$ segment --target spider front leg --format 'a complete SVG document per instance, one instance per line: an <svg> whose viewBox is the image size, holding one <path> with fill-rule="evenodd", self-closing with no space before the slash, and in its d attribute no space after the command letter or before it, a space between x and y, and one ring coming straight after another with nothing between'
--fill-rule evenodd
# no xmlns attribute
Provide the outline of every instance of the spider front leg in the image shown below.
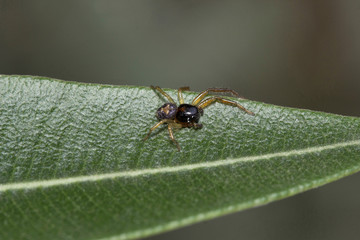
<svg viewBox="0 0 360 240"><path fill-rule="evenodd" d="M254 113L246 109L246 108L234 101L226 99L219 97L212 97L207 99L206 99L200 102L197 106L199 109L203 109L216 102L237 107L242 110L251 115L255 115Z"/></svg>
<svg viewBox="0 0 360 240"><path fill-rule="evenodd" d="M198 95L198 96L193 99L192 104L192 105L196 105L200 103L206 96L207 95L211 92L219 92L230 93L230 94L239 98L241 98L239 94L235 91L230 89L222 88L210 88L206 90L205 90Z"/></svg>
<svg viewBox="0 0 360 240"><path fill-rule="evenodd" d="M182 93L182 91L188 91L191 89L188 87L182 87L178 89L178 99L180 104L184 104L184 99Z"/></svg>

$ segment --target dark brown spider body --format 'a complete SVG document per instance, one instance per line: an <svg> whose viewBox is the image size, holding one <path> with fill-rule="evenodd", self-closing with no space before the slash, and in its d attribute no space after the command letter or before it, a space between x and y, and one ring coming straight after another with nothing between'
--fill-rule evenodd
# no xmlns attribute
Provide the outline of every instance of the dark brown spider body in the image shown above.
<svg viewBox="0 0 360 240"><path fill-rule="evenodd" d="M198 124L200 118L203 114L203 110L193 105L189 104L182 104L177 107L176 104L170 103L166 103L160 107L156 112L156 115L159 121L167 119L170 120L174 120L176 123L181 124L182 127L193 127L200 128L203 126L200 124Z"/></svg>
<svg viewBox="0 0 360 240"><path fill-rule="evenodd" d="M196 123L198 123L200 119L200 118L203 114L203 110L193 105L189 104L182 104L178 107L178 111L177 111L175 120L176 122L181 124L185 127L190 127L197 126L197 128L199 128L203 126L201 125Z"/></svg>
<svg viewBox="0 0 360 240"><path fill-rule="evenodd" d="M178 93L178 97L180 104L179 106L176 105L174 100L165 92L159 87L155 87L151 86L151 88L159 92L169 100L169 103L166 103L159 108L156 113L156 117L158 118L159 122L152 127L149 131L147 135L144 139L145 140L150 136L151 132L164 123L168 123L168 129L171 140L175 143L180 152L180 147L178 143L175 139L173 133L173 128L182 128L187 127L200 128L203 126L199 122L200 118L203 114L203 109L212 104L216 102L237 107L251 115L254 115L254 113L246 109L241 105L237 102L220 97L212 97L204 99L210 92L223 92L230 93L235 96L240 97L235 91L227 89L217 88L210 88L202 92L196 97L193 100L191 104L185 104L184 99L182 95L182 91L189 90L189 87L185 87L179 88Z"/></svg>
<svg viewBox="0 0 360 240"><path fill-rule="evenodd" d="M156 115L158 119L158 120L169 119L175 119L178 109L176 105L177 104L171 103L166 103L163 105L157 110Z"/></svg>

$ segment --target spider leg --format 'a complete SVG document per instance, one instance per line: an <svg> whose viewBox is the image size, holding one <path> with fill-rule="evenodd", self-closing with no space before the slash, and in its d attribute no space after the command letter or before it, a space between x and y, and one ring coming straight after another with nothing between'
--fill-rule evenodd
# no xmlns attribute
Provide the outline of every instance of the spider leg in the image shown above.
<svg viewBox="0 0 360 240"><path fill-rule="evenodd" d="M175 105L175 101L163 90L158 86L150 86L153 90L157 90L159 92L165 97L170 101L168 102L174 103Z"/></svg>
<svg viewBox="0 0 360 240"><path fill-rule="evenodd" d="M205 97L207 95L211 92L221 92L230 93L230 94L239 98L241 98L239 94L235 91L230 89L222 88L210 88L206 90L205 90L198 95L198 96L193 99L192 104L193 105L198 105Z"/></svg>
<svg viewBox="0 0 360 240"><path fill-rule="evenodd" d="M178 99L180 104L184 104L184 99L182 93L182 91L188 91L191 89L188 87L182 87L178 89Z"/></svg>
<svg viewBox="0 0 360 240"><path fill-rule="evenodd" d="M181 149L179 144L175 139L173 133L173 124L169 123L171 124L168 124L168 130L170 138L176 145L179 152Z"/></svg>
<svg viewBox="0 0 360 240"><path fill-rule="evenodd" d="M146 141L149 137L152 131L153 131L161 125L165 123L168 123L174 120L166 119L165 119L163 120L162 120L157 123L151 128L150 129L148 133L144 138L143 141Z"/></svg>
<svg viewBox="0 0 360 240"><path fill-rule="evenodd" d="M199 109L203 109L216 102L237 107L242 110L251 115L255 115L254 113L248 110L244 107L238 103L234 101L226 99L219 97L213 97L206 99L202 101L197 105Z"/></svg>

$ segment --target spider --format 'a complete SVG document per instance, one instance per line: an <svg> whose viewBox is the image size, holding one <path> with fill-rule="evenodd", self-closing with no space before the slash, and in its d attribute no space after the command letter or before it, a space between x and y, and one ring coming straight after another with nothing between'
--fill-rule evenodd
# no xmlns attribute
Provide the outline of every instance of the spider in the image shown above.
<svg viewBox="0 0 360 240"><path fill-rule="evenodd" d="M156 90L166 98L170 101L161 106L156 112L156 117L158 118L159 122L152 127L150 129L147 135L145 136L144 141L148 139L152 131L153 131L157 128L163 124L167 123L168 130L170 138L176 146L179 152L180 151L180 147L179 143L175 140L173 132L173 128L185 128L185 127L198 129L202 128L202 124L198 122L203 114L203 109L216 102L237 107L242 110L251 115L254 115L254 113L248 110L241 105L234 101L230 100L220 97L215 96L204 99L210 92L220 92L229 93L235 96L240 98L239 94L233 90L228 89L224 88L210 88L202 92L197 96L193 100L191 104L185 104L184 99L182 93L184 91L188 91L191 89L188 87L182 87L178 89L178 99L180 104L181 105L177 106L174 100L163 90L159 87L150 86L155 92Z"/></svg>

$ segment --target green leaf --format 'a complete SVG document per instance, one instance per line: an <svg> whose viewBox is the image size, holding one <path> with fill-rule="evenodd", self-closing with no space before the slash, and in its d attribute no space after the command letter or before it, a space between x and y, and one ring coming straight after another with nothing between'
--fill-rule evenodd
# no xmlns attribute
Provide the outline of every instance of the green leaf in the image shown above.
<svg viewBox="0 0 360 240"><path fill-rule="evenodd" d="M251 116L233 107L216 103L206 109L201 121L204 126L201 130L182 129L175 132L175 136L183 151L179 152L170 140L165 126L154 132L146 142L142 141L149 128L157 122L154 113L165 100L148 87L109 86L68 82L38 77L1 75L0 80L0 239L121 239L142 237L274 201L324 184L358 171L360 167L360 119L312 111L280 107L252 101L234 99L256 114ZM184 92L187 103L197 95L192 92ZM176 99L176 90L165 90L172 96Z"/></svg>

